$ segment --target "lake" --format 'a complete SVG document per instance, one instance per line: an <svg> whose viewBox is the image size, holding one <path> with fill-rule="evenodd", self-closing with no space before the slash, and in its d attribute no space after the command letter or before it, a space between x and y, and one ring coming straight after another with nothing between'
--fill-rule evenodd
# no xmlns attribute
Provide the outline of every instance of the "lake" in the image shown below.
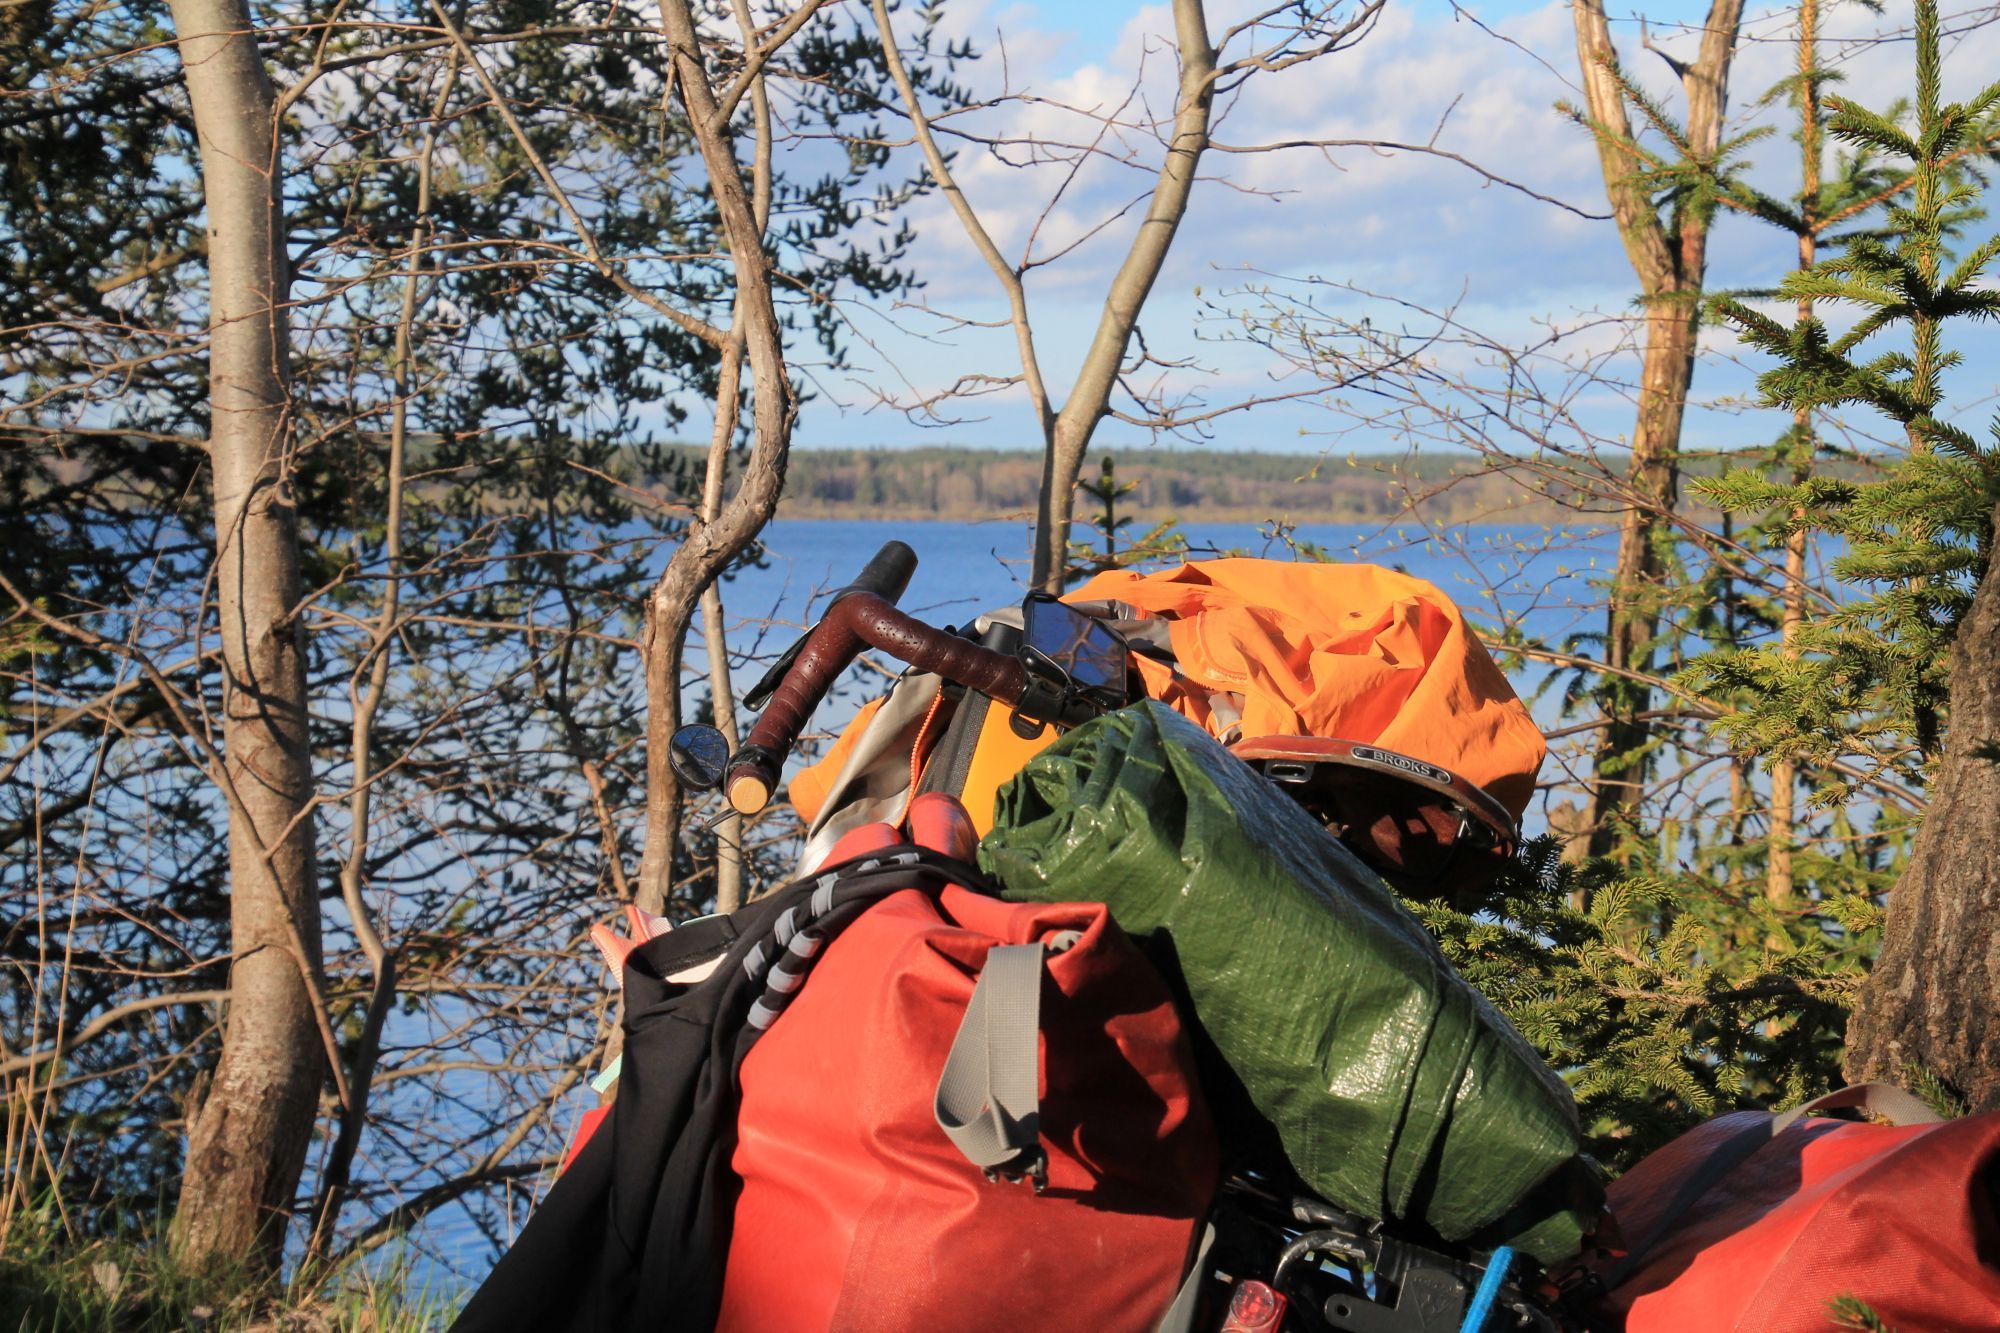
<svg viewBox="0 0 2000 1333"><path fill-rule="evenodd" d="M1452 598L1483 633L1502 626L1554 646L1575 634L1603 631L1602 593L1593 585L1615 549L1615 534L1601 529L1481 526L1446 530L1350 525L1301 526L1280 536L1254 524L1191 524L1182 529L1197 559L1230 553L1289 560L1314 547L1332 558L1385 565L1431 582ZM784 520L767 528L765 566L736 574L724 591L739 689L760 676L766 663L808 623L826 594L847 584L886 540L902 539L916 551L920 564L901 603L904 610L935 623L961 623L984 611L1019 603L1026 590L1028 528L1016 520L978 523ZM1551 672L1547 666L1529 665L1512 670L1518 692L1529 697ZM851 690L815 720L822 727L839 726L857 705ZM1537 721L1554 726L1559 700L1536 700Z"/></svg>
<svg viewBox="0 0 2000 1333"><path fill-rule="evenodd" d="M1254 524L1191 524L1181 529L1199 559L1229 553L1290 560L1299 547L1318 547L1331 557L1387 565L1435 583L1478 622L1517 624L1544 637L1559 637L1582 608L1600 616L1601 598L1587 583L1615 547L1615 534L1598 529L1479 527L1432 531L1417 526L1386 528L1355 525L1301 526L1288 532L1289 542ZM926 619L949 620L1019 601L1026 589L1028 533L1025 524L995 521L974 524L853 520L778 520L766 529L767 567L741 572L728 587L732 616L750 615L803 623L813 599L848 582L886 540L902 539L916 551L920 564L901 605Z"/></svg>

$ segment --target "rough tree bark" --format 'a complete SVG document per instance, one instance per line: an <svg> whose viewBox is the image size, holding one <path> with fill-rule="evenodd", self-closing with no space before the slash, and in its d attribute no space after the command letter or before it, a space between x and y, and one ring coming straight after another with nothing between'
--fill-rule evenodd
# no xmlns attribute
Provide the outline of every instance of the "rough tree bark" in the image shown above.
<svg viewBox="0 0 2000 1333"><path fill-rule="evenodd" d="M170 1240L184 1262L277 1265L313 1126L327 1061L314 996L320 960L308 723L301 628L294 614L301 596L300 556L287 453L291 437L287 262L273 93L244 0L172 0L171 9L201 154L210 277L211 462L217 548L215 579L223 664L223 786L228 804L232 961L228 1012L219 1064L191 1126L187 1164Z"/></svg>
<svg viewBox="0 0 2000 1333"><path fill-rule="evenodd" d="M1851 1082L1878 1079L1908 1084L1914 1071L1929 1072L1947 1083L1974 1112L2000 1110L2000 762L1992 748L2000 744L2000 558L1991 560L1954 644L1947 730L1927 812L1907 866L1890 895L1884 944L1848 1026L1845 1071Z"/></svg>
<svg viewBox="0 0 2000 1333"><path fill-rule="evenodd" d="M1606 854L1615 841L1619 816L1636 804L1644 788L1639 754L1649 737L1646 691L1628 673L1648 673L1669 551L1671 515L1678 496L1679 442L1696 353L1700 296L1705 276L1710 215L1694 208L1683 210L1673 231L1636 175L1641 165L1629 150L1633 134L1602 0L1573 0L1573 17L1587 110L1596 132L1603 179L1629 260L1641 284L1645 313L1641 379L1617 554L1612 571L1605 651L1609 720L1597 752L1585 847L1592 856ZM1685 139L1692 158L1708 158L1720 143L1729 74L1741 18L1743 0L1713 0L1693 63L1668 60L1682 80L1687 106Z"/></svg>
<svg viewBox="0 0 2000 1333"><path fill-rule="evenodd" d="M739 339L751 376L752 445L738 490L710 521L695 525L675 551L648 597L643 649L648 704L646 833L635 902L646 911L663 912L672 888L672 865L681 823L681 791L668 760L668 740L680 717L681 659L689 627L703 592L773 516L782 488L796 406L785 363L781 329L773 297L770 268L754 206L737 157L727 107L718 100L705 64L695 21L686 0L661 0L660 7L675 87L693 127L731 258L736 288L733 327L708 339L721 352ZM769 41L779 45L796 27L788 23Z"/></svg>

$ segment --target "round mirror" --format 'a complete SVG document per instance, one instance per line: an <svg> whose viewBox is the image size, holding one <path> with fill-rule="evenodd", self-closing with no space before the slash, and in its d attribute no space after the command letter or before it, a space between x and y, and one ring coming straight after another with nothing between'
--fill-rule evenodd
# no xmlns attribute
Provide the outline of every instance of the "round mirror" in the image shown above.
<svg viewBox="0 0 2000 1333"><path fill-rule="evenodd" d="M669 747L669 765L682 784L696 790L711 790L720 785L730 758L729 748L723 733L716 727L705 724L692 724L681 727L672 735Z"/></svg>

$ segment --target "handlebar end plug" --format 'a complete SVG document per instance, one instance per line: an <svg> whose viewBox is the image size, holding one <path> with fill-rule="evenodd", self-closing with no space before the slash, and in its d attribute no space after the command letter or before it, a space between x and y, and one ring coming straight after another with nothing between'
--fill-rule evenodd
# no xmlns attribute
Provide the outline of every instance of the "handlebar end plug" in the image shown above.
<svg viewBox="0 0 2000 1333"><path fill-rule="evenodd" d="M773 792L772 785L760 774L746 771L732 776L727 787L727 798L730 805L737 813L748 816L760 813L769 803Z"/></svg>

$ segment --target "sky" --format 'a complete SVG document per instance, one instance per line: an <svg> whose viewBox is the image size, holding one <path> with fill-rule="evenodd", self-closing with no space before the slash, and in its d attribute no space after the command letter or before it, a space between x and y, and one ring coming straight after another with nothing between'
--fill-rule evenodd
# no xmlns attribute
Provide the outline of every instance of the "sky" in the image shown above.
<svg viewBox="0 0 2000 1333"><path fill-rule="evenodd" d="M1636 286L1612 224L1487 182L1463 165L1418 155L1305 149L1263 154L1212 153L1140 325L1150 353L1164 363L1138 377L1178 400L1218 408L1249 398L1298 392L1317 382L1243 336L1247 320L1291 326L1296 300L1309 298L1323 316L1425 330L1438 309L1497 343L1529 343L1554 326L1571 328L1558 353L1592 358L1610 379L1632 374L1618 324L1597 315L1630 313ZM961 144L956 169L967 197L1005 256L1057 256L1028 276L1028 299L1044 369L1059 402L1135 228L1160 150L1132 121L1171 115L1174 60L1166 5L963 0L946 8L944 26L983 52L960 76L984 95L1019 98L949 123L982 135L1083 141L1113 112L1122 124L1101 141L1129 160L1093 159L1049 208L1067 168L1011 166L977 144ZM1373 31L1351 49L1290 69L1258 73L1217 117L1214 138L1237 146L1326 137L1432 142L1586 214L1606 211L1591 138L1555 109L1575 92L1575 52L1567 4L1506 0L1454 9L1449 0L1392 0ZM819 374L795 438L799 447L942 444L1035 445L1025 394L1007 388L925 412L912 407L968 373L1008 377L1019 370L1012 333L1000 326L1007 304L943 199L933 194L914 206L917 243L910 261L926 285L910 302L850 307L854 369ZM1398 448L1397 435L1308 396L1219 417L1194 442L1216 447L1348 452ZM1881 106L1907 90L1909 42L1869 40L1908 29L1909 9L1895 3L1879 18L1852 4L1833 8L1824 53L1844 73L1843 94ZM1777 433L1777 415L1751 410L1752 372L1720 329L1707 333L1711 359L1698 375L1690 445L1754 443ZM1790 12L1752 8L1732 79L1731 129L1783 119L1758 99L1790 67ZM1768 285L1790 263L1793 239L1752 220L1723 216L1713 243L1711 286ZM1631 407L1618 390L1552 369L1582 428L1612 442L1629 426ZM1964 95L2000 65L2000 28L1969 24L1947 58L1947 95ZM1613 29L1627 69L1678 110L1677 88L1665 62L1639 47L1639 21L1613 0ZM1692 54L1705 4L1653 4L1647 33L1669 53ZM1753 178L1775 194L1795 191L1796 147L1781 133L1752 147ZM1976 354L1955 387L1971 401L1991 395L1993 356ZM1128 451L1158 438L1144 429L1107 421L1098 443ZM1247 6L1213 2L1208 12L1217 33ZM1457 353L1461 374L1484 374L1470 353ZM1991 336L1973 340L1974 353L2000 350Z"/></svg>

